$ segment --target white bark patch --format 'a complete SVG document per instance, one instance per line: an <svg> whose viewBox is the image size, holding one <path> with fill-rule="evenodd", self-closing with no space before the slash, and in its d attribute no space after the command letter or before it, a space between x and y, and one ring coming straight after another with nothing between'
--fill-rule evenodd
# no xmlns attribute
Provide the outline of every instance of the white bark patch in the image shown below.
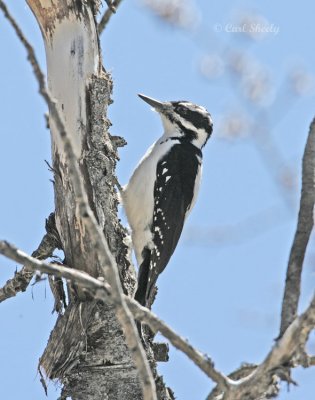
<svg viewBox="0 0 315 400"><path fill-rule="evenodd" d="M85 20L79 20L74 14L70 14L71 19L64 19L55 23L59 25L55 28L54 35L49 37L49 41L45 42L48 74L48 86L52 96L56 99L59 110L64 116L66 130L70 133L76 155L80 159L82 151L82 142L85 136L86 122L86 86L89 79L92 75L97 73L99 66L99 60L98 45L95 27L88 25ZM64 153L61 151L62 147L58 134L54 133L56 129L52 120L50 122L53 135L53 140L58 148L61 155L61 162L64 162Z"/></svg>

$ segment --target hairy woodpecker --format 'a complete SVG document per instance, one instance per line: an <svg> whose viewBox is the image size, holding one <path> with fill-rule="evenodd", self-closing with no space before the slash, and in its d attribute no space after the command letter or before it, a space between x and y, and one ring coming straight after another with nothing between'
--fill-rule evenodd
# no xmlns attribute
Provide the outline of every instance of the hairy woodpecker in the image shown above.
<svg viewBox="0 0 315 400"><path fill-rule="evenodd" d="M152 301L151 296L159 274L164 270L175 249L181 234L185 220L195 203L199 187L202 169L202 149L212 133L212 118L205 108L186 101L161 102L139 93L139 97L153 107L160 115L164 128L164 134L148 150L139 163L132 175L128 184L123 188L122 199L126 214L131 230L133 246L139 267L138 284L135 298L142 306L150 306Z"/></svg>

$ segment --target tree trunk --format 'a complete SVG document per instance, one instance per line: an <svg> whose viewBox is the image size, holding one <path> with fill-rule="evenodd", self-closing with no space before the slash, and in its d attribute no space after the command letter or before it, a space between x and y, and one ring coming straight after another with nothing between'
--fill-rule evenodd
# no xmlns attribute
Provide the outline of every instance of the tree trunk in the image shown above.
<svg viewBox="0 0 315 400"><path fill-rule="evenodd" d="M132 294L135 283L135 274L132 266L128 259L129 250L123 242L126 234L117 217L117 201L115 168L117 159L117 146L124 144L124 139L110 136L108 130L110 123L106 117L107 107L111 101L112 82L110 76L103 70L98 36L95 22L96 2L75 0L27 0L40 26L45 44L48 74L48 88L64 120L66 130L70 135L81 170L83 181L90 205L102 229L118 265L125 294ZM50 379L58 379L63 385L62 398L83 399L133 400L142 398L141 389L134 365L124 339L122 331L111 306L102 304L92 299L80 288L68 285L68 293L69 303L63 315L59 315L56 325L52 332L43 355L40 360L40 367ZM55 210L56 222L65 257L64 262L67 266L85 271L94 277L103 276L97 263L93 246L78 212L74 192L62 143L52 118L50 123L52 146L52 161L54 176ZM158 398L163 399L170 398L161 380L155 373L155 378L158 384ZM155 363L152 358L152 367L155 372Z"/></svg>

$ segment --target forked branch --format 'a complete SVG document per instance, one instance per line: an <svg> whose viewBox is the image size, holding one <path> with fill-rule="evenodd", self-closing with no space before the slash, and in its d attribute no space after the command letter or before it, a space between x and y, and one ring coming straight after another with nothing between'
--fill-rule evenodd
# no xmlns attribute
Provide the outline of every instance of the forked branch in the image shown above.
<svg viewBox="0 0 315 400"><path fill-rule="evenodd" d="M169 340L175 347L183 352L209 377L218 385L217 389L224 397L219 398L226 400L241 400L248 396L253 399L259 398L266 393L279 377L281 370L284 376L286 367L292 362L293 358L305 345L310 332L315 328L315 295L306 311L292 322L284 334L275 344L262 363L258 366L249 368L245 377L232 379L227 377L215 368L213 363L209 357L203 354L192 346L146 308L142 307L134 300L124 296L127 305L134 317L150 326L154 332L159 332ZM101 280L96 279L83 272L62 266L46 263L32 258L8 243L0 240L0 253L17 262L26 264L32 269L74 281L90 292L94 297L106 302L113 302L112 288ZM287 380L293 383L288 374Z"/></svg>

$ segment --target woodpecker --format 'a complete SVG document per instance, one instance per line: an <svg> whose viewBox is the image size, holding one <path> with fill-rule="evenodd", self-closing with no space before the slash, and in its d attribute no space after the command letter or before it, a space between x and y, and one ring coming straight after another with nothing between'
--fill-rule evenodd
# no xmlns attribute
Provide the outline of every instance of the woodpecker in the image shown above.
<svg viewBox="0 0 315 400"><path fill-rule="evenodd" d="M164 128L164 133L147 151L134 171L127 185L122 190L122 200L131 231L132 241L139 268L138 283L135 299L143 306L150 307L152 302L152 295L158 276L166 267L178 243L186 219L195 203L199 188L202 170L202 150L212 133L213 126L211 116L205 108L186 101L179 101L161 102L149 97L139 94L140 98L150 105L160 115Z"/></svg>

